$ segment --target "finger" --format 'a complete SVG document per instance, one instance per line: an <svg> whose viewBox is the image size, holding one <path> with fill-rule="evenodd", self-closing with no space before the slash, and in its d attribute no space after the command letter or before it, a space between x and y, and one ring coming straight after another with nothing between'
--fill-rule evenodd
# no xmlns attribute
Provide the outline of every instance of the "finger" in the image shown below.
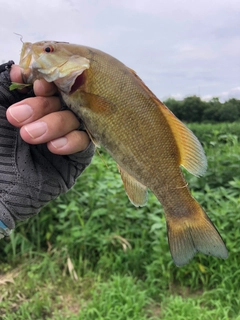
<svg viewBox="0 0 240 320"><path fill-rule="evenodd" d="M32 98L28 98L10 106L7 110L6 115L9 122L13 125L17 127L21 127L25 124L30 123L39 119L53 112L59 111L61 108L61 103L59 97L34 97Z"/></svg>
<svg viewBox="0 0 240 320"><path fill-rule="evenodd" d="M44 80L45 79L42 79L34 81L33 89L36 96L47 96L45 97L51 96L57 93L57 88L53 82L50 83ZM12 82L23 83L22 74L22 69L17 65L12 65L10 72L10 78ZM22 89L25 90L26 92L26 89Z"/></svg>
<svg viewBox="0 0 240 320"><path fill-rule="evenodd" d="M89 136L83 131L79 131L75 130L73 131L72 131L66 135L57 139L51 141L47 143L48 148L52 153L62 155L67 155L76 153L85 150L88 146L90 142Z"/></svg>
<svg viewBox="0 0 240 320"><path fill-rule="evenodd" d="M41 80L36 80L34 83L33 89L36 96L43 96L48 97L53 95L57 93L57 88L53 82L48 82L43 79L39 79Z"/></svg>
<svg viewBox="0 0 240 320"><path fill-rule="evenodd" d="M22 139L28 143L32 144L36 144L45 143L50 141L61 137L78 128L80 124L78 120L74 114L71 111L65 110L64 111L54 112L47 115L37 121L31 123L21 127L20 132Z"/></svg>
<svg viewBox="0 0 240 320"><path fill-rule="evenodd" d="M22 68L21 70L20 66L14 64L14 65L11 66L10 74L10 78L12 82L20 83L24 83L22 75ZM19 92L23 94L25 94L29 92L31 90L30 87L25 87L27 88L19 89L18 90Z"/></svg>
<svg viewBox="0 0 240 320"><path fill-rule="evenodd" d="M10 78L12 82L23 83L21 69L18 65L13 64L11 67L10 74Z"/></svg>

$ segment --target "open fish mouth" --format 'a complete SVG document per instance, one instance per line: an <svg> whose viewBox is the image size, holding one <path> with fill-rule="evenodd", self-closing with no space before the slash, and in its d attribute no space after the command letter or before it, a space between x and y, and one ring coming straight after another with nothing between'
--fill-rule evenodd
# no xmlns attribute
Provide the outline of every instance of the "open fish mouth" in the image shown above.
<svg viewBox="0 0 240 320"><path fill-rule="evenodd" d="M28 42L26 42L25 44L24 42L22 49L20 59L20 67L24 69L30 68L28 67L33 64L34 59L32 51L32 43Z"/></svg>
<svg viewBox="0 0 240 320"><path fill-rule="evenodd" d="M23 70L22 74L23 82L26 83L32 83L34 79L33 78L34 74L33 76L32 65L34 64L35 60L32 50L32 43L28 42L27 42L23 44L23 45L21 53L19 65Z"/></svg>

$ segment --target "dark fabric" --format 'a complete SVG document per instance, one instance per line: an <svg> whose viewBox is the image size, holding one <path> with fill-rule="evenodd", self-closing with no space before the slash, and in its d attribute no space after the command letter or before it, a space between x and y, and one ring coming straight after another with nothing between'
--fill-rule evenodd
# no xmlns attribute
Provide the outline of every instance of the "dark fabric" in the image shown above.
<svg viewBox="0 0 240 320"><path fill-rule="evenodd" d="M16 90L10 91L9 90L9 85L11 84L10 79L9 72L11 67L14 62L12 61L8 61L10 62L0 65L0 104L6 108L15 103L21 100L26 97L28 96L26 94L25 96Z"/></svg>
<svg viewBox="0 0 240 320"><path fill-rule="evenodd" d="M12 104L27 97L15 90L11 91L8 90L10 84L9 67L9 65L0 66L0 157L0 220L10 229L14 229L16 220L24 220L38 213L44 205L61 194L67 192L74 184L77 178L90 163L95 150L94 146L91 142L87 149L74 155L64 156L55 155L50 152L45 144L39 145L29 145L21 139L18 128L13 127L6 119L6 108Z"/></svg>
<svg viewBox="0 0 240 320"><path fill-rule="evenodd" d="M0 67L0 73L6 70L9 70L14 63L15 62L11 60L6 63L1 64Z"/></svg>

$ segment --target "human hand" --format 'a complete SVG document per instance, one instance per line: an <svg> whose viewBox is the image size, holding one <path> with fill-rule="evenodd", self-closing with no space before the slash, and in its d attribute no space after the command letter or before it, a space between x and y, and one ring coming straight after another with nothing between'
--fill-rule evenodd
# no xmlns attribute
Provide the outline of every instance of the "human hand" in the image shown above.
<svg viewBox="0 0 240 320"><path fill-rule="evenodd" d="M88 135L83 131L76 130L80 125L79 121L72 111L68 110L64 110L60 111L62 107L60 98L56 96L57 90L56 86L52 83L49 83L44 80L36 80L33 86L33 90L36 96L27 98L10 106L7 111L6 115L9 122L14 126L20 128L20 135L24 141L30 144L37 144L46 143L49 150L53 153L61 155L66 155L75 153L86 149L90 142ZM21 83L23 82L20 67L13 64L10 73L11 81Z"/></svg>
<svg viewBox="0 0 240 320"><path fill-rule="evenodd" d="M79 122L75 116L67 110L60 111L61 105L59 98L50 95L57 91L53 85L42 82L36 82L34 86L37 96L33 97L26 93L15 90L10 92L9 87L11 81L21 82L19 67L13 67L10 80L10 73L11 63L0 65L0 117L1 121L0 132L0 170L1 174L0 189L0 238L10 234L11 229L15 227L15 220L24 220L38 213L44 205L61 194L67 192L74 184L77 178L90 163L94 152L94 147L84 132L79 135L75 129L79 126ZM36 129L32 131L27 127L40 121L45 124L46 132L36 137ZM24 112L21 100L28 104L32 112L29 118L24 120L21 116ZM65 147L57 147L52 145L64 137L68 139ZM6 110L8 106L11 111L7 110L8 121L6 117ZM64 155L71 152L71 155ZM72 124L64 123L68 121ZM84 151L72 153L80 150Z"/></svg>

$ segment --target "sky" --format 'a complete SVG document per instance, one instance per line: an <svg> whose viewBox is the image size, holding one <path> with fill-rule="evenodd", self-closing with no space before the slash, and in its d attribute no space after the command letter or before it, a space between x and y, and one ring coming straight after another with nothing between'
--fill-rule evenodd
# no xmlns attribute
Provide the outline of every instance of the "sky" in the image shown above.
<svg viewBox="0 0 240 320"><path fill-rule="evenodd" d="M219 97L223 101L233 98L240 98L240 0L91 0L17 0L0 0L1 9L0 30L0 62L13 59L18 64L22 44L19 37L15 33L22 34L24 42L35 42L43 40L49 40L64 41L88 46L105 51L121 61L136 72L161 101L171 97L182 99L187 96L194 95L200 96L204 100L208 100L214 97Z"/></svg>

